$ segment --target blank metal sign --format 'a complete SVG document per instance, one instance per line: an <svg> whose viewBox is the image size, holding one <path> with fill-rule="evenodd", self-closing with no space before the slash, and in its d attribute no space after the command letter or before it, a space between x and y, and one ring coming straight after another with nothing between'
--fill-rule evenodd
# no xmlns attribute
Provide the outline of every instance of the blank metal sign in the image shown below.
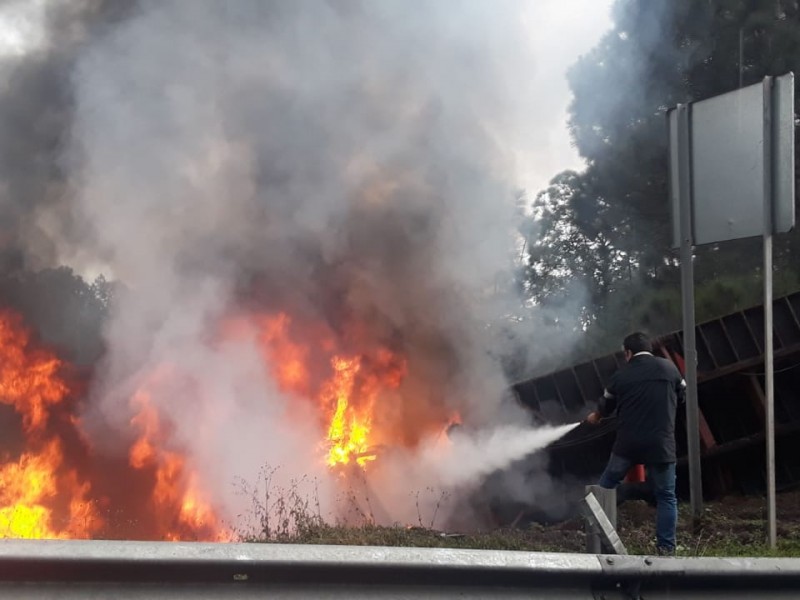
<svg viewBox="0 0 800 600"><path fill-rule="evenodd" d="M768 99L763 82L691 104L689 108L689 133L691 164L693 243L697 245L760 235L764 234L764 205L765 177L772 177L773 232L787 232L793 227L795 218L794 177L794 91L792 73L774 78L771 96L771 164L765 164L764 142L765 136L765 103ZM671 178L673 187L677 185L677 147L678 123L676 110L669 113L670 125ZM677 216L677 195L673 194L673 214ZM679 245L676 219L674 223L675 245Z"/></svg>

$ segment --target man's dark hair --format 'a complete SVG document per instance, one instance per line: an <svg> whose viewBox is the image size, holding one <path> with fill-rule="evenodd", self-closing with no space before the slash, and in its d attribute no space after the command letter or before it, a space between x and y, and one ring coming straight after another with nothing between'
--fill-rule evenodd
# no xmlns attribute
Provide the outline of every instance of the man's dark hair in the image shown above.
<svg viewBox="0 0 800 600"><path fill-rule="evenodd" d="M635 332L626 337L623 342L623 348L627 351L629 351L634 354L641 352L652 352L653 350L652 342L647 335L641 332Z"/></svg>

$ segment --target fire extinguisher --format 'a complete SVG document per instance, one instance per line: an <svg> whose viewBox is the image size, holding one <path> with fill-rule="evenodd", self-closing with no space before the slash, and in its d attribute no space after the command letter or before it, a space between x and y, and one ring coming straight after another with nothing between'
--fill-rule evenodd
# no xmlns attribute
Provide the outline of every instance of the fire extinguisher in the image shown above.
<svg viewBox="0 0 800 600"><path fill-rule="evenodd" d="M626 476L624 480L627 483L641 483L645 481L645 470L644 465L638 464L631 467Z"/></svg>

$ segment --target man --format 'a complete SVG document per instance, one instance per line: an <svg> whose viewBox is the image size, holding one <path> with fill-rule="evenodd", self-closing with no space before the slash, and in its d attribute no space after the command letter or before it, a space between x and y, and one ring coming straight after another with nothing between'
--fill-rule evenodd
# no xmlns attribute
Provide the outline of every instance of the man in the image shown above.
<svg viewBox="0 0 800 600"><path fill-rule="evenodd" d="M615 489L633 465L644 464L657 501L656 530L657 550L660 555L674 555L677 518L677 503L675 493L675 470L676 454L674 433L677 404L684 394L685 382L673 362L652 355L652 343L645 334L638 332L625 337L623 348L627 364L613 375L599 403L598 410L587 417L588 423L595 424L616 410L618 425L616 440L606 468L599 482L600 487Z"/></svg>

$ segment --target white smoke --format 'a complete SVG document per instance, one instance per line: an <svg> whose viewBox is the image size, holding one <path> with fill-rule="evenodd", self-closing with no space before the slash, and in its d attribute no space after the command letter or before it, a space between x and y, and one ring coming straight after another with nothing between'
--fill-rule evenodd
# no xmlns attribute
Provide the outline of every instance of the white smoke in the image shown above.
<svg viewBox="0 0 800 600"><path fill-rule="evenodd" d="M102 259L130 291L119 300L107 331L108 354L94 389L87 427L127 430L130 395L165 365L179 376L174 384L154 386L151 398L173 427L169 443L184 451L230 519L242 510L241 499L230 493L233 476L252 477L264 463L279 465L286 477L326 476L318 454L323 428L311 411L282 392L265 369L254 338L218 343L209 334L224 316L241 310L255 288L259 302L268 309L291 307L294 315L327 323L354 352L386 344L409 358L408 377L396 394L410 424L419 411L455 409L475 423L489 422L507 385L485 326L514 298L496 282L506 280L513 250L514 145L536 134L525 115L535 112L538 94L524 80L533 64L516 0L475 3L439 1L411 6L403 0L322 2L144 0L134 14L85 49L74 73L75 112L66 163L76 176L75 218L88 226L89 237L61 251L71 265ZM456 447L469 455L470 467L420 456L439 485L462 485L546 443L556 431L539 432L494 438ZM410 474L386 487L389 519L399 513L390 492L414 488L416 472L409 463L397 468ZM353 324L369 323L369 333L351 334ZM336 485L320 490L326 500Z"/></svg>

